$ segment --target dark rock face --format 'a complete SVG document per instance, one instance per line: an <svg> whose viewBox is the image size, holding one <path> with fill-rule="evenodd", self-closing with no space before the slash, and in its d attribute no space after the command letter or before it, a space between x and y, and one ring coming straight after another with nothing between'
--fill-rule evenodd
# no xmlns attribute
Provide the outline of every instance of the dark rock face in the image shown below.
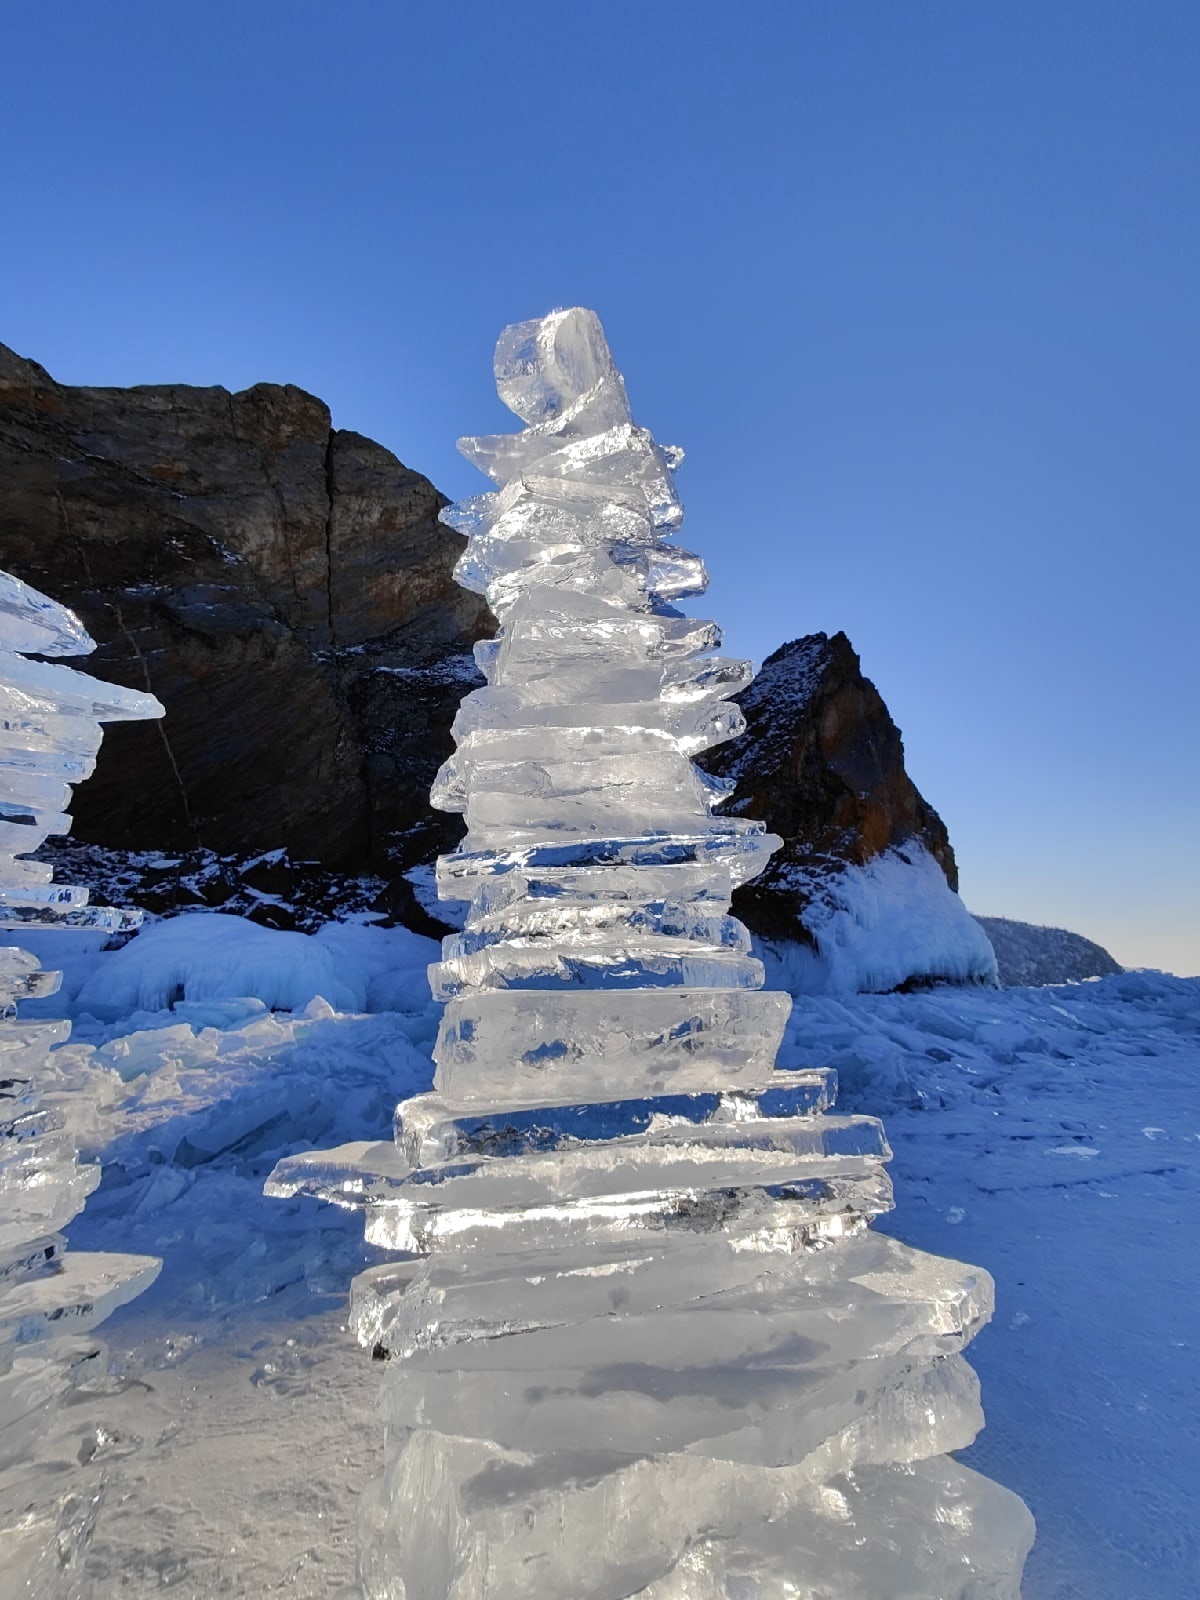
<svg viewBox="0 0 1200 1600"><path fill-rule="evenodd" d="M1038 986L1080 981L1090 978L1120 974L1124 970L1104 948L1080 935L1062 929L1033 925L1005 918L977 917L995 951L1000 981L1003 986Z"/></svg>
<svg viewBox="0 0 1200 1600"><path fill-rule="evenodd" d="M465 541L436 519L444 500L429 482L362 435L333 429L324 403L295 387L262 384L238 394L216 387L71 388L0 345L0 566L75 609L100 645L87 670L156 693L168 709L164 723L116 725L107 732L95 777L75 792L75 836L118 855L86 854L97 883L151 861L140 898L165 912L198 901L231 905L277 925L295 925L296 905L346 894L426 931L435 931L399 872L453 846L462 824L428 805L429 784L451 747L449 727L461 696L478 682L470 647L496 627L483 601L455 585L451 572ZM775 651L741 699L747 735L707 754L706 767L737 782L731 810L762 819L787 842L763 875L735 895L735 911L760 937L814 942L801 917L845 868L919 841L956 888L955 863L943 823L906 776L900 735L844 634L807 636ZM257 882L272 851L271 874L299 874L294 890ZM146 852L167 852L173 862L157 868Z"/></svg>
<svg viewBox="0 0 1200 1600"><path fill-rule="evenodd" d="M296 387L261 384L237 394L215 387L72 388L57 384L42 368L0 346L0 566L75 609L100 645L87 670L156 693L168 709L165 723L116 725L106 735L96 776L77 792L73 805L79 837L116 847L249 853L280 848L334 870L361 871L425 860L456 837L456 822L428 809L428 786L451 745L448 729L458 700L478 679L469 651L496 626L483 601L458 587L450 574L465 541L436 520L444 497L380 445L332 426L326 405Z"/></svg>
<svg viewBox="0 0 1200 1600"><path fill-rule="evenodd" d="M702 761L708 771L737 783L727 811L763 820L786 841L763 874L734 894L734 913L763 938L813 941L799 917L825 883L847 865L863 865L890 849L917 842L938 862L951 889L957 889L957 869L945 825L905 773L902 738L875 686L863 676L858 657L844 634L814 634L786 644L768 658L754 682L737 698L748 722L745 736L707 752Z"/></svg>

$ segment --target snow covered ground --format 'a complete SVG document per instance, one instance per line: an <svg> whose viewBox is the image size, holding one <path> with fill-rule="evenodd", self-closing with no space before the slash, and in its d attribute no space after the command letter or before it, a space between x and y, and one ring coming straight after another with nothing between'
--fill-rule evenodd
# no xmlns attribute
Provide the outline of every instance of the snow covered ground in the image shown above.
<svg viewBox="0 0 1200 1600"><path fill-rule="evenodd" d="M381 1435L372 1410L380 1373L344 1330L346 1285L370 1258L354 1219L308 1201L266 1201L261 1182L282 1153L386 1134L395 1101L428 1085L436 1015L420 976L437 947L403 931L351 927L289 950L283 973L268 959L217 969L170 950L152 964L133 946L113 957L86 952L73 963L64 993L76 1012L86 997L106 1018L77 1018L75 1036L111 1068L101 1147L107 1175L70 1234L77 1246L155 1252L166 1262L158 1283L104 1326L113 1377L86 1424L63 1420L63 1455L96 1450L110 1478L89 1561L99 1600L172 1593L184 1597L352 1597L355 1494L381 1461ZM1128 973L1063 987L800 998L789 1028L782 1064L835 1064L843 1081L842 1106L882 1114L894 1147L898 1208L882 1225L908 1242L985 1266L997 1279L999 1315L972 1348L990 1423L967 1459L1024 1496L1040 1522L1025 1600L1194 1600L1200 1592L1200 1537L1193 1512L1200 1486L1200 1287L1200 980ZM284 1014L236 997L237 974L271 1000L300 1008ZM337 1013L316 994L335 981L360 1013Z"/></svg>

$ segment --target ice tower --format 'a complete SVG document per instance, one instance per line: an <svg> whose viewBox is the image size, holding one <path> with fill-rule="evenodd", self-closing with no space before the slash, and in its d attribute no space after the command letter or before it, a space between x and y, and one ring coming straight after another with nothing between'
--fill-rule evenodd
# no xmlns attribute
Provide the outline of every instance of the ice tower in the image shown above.
<svg viewBox="0 0 1200 1600"><path fill-rule="evenodd" d="M596 315L576 308L506 329L496 351L498 392L526 427L459 446L499 487L442 514L469 537L458 580L487 596L502 629L475 653L487 684L464 699L433 803L466 815L466 840L437 866L442 897L468 903L464 931L446 939L431 985L444 1006L433 1091L398 1107L394 1142L291 1158L275 1170L270 1187L364 1207L368 1239L401 1257L356 1282L353 1311L359 1337L386 1356L387 1469L363 1508L362 1578L370 1600L800 1600L1013 1600L1033 1526L1020 1500L949 1459L981 1426L976 1382L959 1351L990 1313L990 1282L982 1272L916 1252L868 1229L890 1202L884 1134L875 1118L831 1115L833 1073L775 1067L790 998L766 990L744 926L729 915L731 888L758 873L777 842L758 823L719 815L724 790L690 759L742 729L731 695L750 679L749 664L719 656L720 630L674 609L707 586L702 561L670 541L683 516L673 479L680 457L635 424Z"/></svg>
<svg viewBox="0 0 1200 1600"><path fill-rule="evenodd" d="M25 655L75 655L95 648L73 613L0 571L0 930L0 1087L0 1592L30 1600L65 1600L77 1592L82 1554L96 1506L95 1476L64 1469L71 1455L47 1436L60 1401L81 1374L100 1366L90 1328L152 1281L160 1264L153 1258L121 1254L67 1252L60 1230L76 1215L99 1178L99 1168L78 1163L76 1128L95 1116L91 1102L50 1050L70 1032L66 1021L23 1021L16 1015L19 1002L55 993L61 976L9 942L32 930L97 930L101 935L137 927L141 913L90 906L86 889L55 885L49 865L23 859L49 835L67 832L70 787L90 775L101 739L100 722L162 716L155 698L91 678L64 666L25 659Z"/></svg>

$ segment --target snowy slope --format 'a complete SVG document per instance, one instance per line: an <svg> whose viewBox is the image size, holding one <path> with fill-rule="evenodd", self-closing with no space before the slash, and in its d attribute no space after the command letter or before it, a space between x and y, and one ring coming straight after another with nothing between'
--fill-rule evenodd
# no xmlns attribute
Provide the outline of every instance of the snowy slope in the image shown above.
<svg viewBox="0 0 1200 1600"><path fill-rule="evenodd" d="M1193 1331L1199 1300L1192 1267L1200 1251L1200 981L1131 973L1063 987L1003 990L944 988L918 994L814 996L798 1000L781 1061L834 1064L843 1080L843 1105L883 1113L894 1148L898 1209L883 1226L916 1245L984 1265L997 1277L999 1317L974 1346L989 1424L968 1459L1027 1498L1041 1527L1026 1579L1025 1600L1195 1600L1200 1549L1192 1510L1200 1487L1200 1372ZM353 1595L353 1500L376 1467L381 1439L371 1409L378 1373L343 1328L348 1280L370 1256L354 1219L313 1203L264 1200L261 1180L284 1152L387 1134L393 1102L427 1084L434 1014L418 976L427 941L413 941L405 981L390 985L392 1011L347 1016L314 999L300 1015L229 999L187 1000L173 1010L75 1027L112 1068L101 1146L110 1170L72 1234L77 1245L161 1253L166 1265L157 1286L107 1324L112 1363L105 1444L113 1480L90 1558L99 1600L132 1600L167 1590L183 1598ZM363 982L343 955L342 982Z"/></svg>

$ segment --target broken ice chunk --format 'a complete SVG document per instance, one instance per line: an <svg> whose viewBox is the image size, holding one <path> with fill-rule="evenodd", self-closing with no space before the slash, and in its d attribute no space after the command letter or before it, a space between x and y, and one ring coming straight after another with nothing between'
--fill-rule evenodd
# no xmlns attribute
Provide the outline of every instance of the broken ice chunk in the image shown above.
<svg viewBox="0 0 1200 1600"><path fill-rule="evenodd" d="M506 327L497 343L494 365L498 394L505 404L527 424L559 423L575 418L581 401L588 407L582 424L594 429L630 419L624 382L615 366L599 319L592 310L576 307Z"/></svg>
<svg viewBox="0 0 1200 1600"><path fill-rule="evenodd" d="M55 656L86 654L95 650L95 645L75 613L5 571L0 573L0 649L19 654L43 654Z"/></svg>

